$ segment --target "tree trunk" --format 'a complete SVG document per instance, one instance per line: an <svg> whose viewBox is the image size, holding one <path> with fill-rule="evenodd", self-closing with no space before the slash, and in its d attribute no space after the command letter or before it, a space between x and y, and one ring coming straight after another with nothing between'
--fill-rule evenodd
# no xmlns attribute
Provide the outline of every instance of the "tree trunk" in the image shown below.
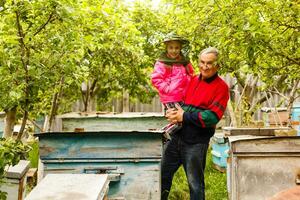
<svg viewBox="0 0 300 200"><path fill-rule="evenodd" d="M51 108L50 115L48 121L47 133L48 132L50 132L52 124L52 123L55 113L56 108L57 104L56 106L57 102L57 98L58 94L57 91L53 96Z"/></svg>
<svg viewBox="0 0 300 200"><path fill-rule="evenodd" d="M23 134L25 129L26 124L28 117L28 112L29 111L25 110L23 116L21 127L18 133L17 140L21 140Z"/></svg>
<svg viewBox="0 0 300 200"><path fill-rule="evenodd" d="M50 132L52 125L53 120L57 113L59 102L60 99L62 95L62 90L64 82L64 77L61 77L59 84L59 91L54 94L53 96L51 108L50 114L49 118L47 131Z"/></svg>
<svg viewBox="0 0 300 200"><path fill-rule="evenodd" d="M86 112L92 111L94 106L94 102L95 98L94 99L95 93L95 92L97 89L97 85L98 79L96 79L92 81L91 80L82 83L81 91L82 93L82 98L84 107L83 111Z"/></svg>
<svg viewBox="0 0 300 200"><path fill-rule="evenodd" d="M129 93L125 90L123 90L123 110L121 111L125 112L129 112L130 108L129 107Z"/></svg>
<svg viewBox="0 0 300 200"><path fill-rule="evenodd" d="M83 82L81 87L82 97L84 107L83 112L87 112L88 105L89 101L89 81L85 82Z"/></svg>
<svg viewBox="0 0 300 200"><path fill-rule="evenodd" d="M16 112L17 110L15 106L13 109L12 107L12 109L5 112L6 114L5 121L5 125L3 137L6 138L11 137L16 118Z"/></svg>
<svg viewBox="0 0 300 200"><path fill-rule="evenodd" d="M237 127L237 121L234 110L233 109L232 102L231 100L228 102L227 109L228 110L231 121L230 124L231 127Z"/></svg>

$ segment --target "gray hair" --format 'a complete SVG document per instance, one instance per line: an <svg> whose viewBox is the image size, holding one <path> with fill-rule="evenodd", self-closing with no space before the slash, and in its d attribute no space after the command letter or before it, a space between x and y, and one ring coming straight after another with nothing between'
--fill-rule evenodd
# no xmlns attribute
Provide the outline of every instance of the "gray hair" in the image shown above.
<svg viewBox="0 0 300 200"><path fill-rule="evenodd" d="M199 57L203 54L207 54L211 53L215 54L215 55L217 58L218 60L219 53L218 49L214 47L209 47L204 49L200 52Z"/></svg>

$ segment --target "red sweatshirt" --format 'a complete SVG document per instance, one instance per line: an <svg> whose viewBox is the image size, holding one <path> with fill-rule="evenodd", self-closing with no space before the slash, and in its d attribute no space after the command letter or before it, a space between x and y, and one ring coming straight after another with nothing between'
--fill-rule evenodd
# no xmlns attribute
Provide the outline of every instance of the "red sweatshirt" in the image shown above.
<svg viewBox="0 0 300 200"><path fill-rule="evenodd" d="M184 99L184 104L183 108L185 111L183 117L183 126L181 130L177 135L181 137L185 142L190 143L203 143L207 144L213 135L215 131L215 126L222 117L225 111L229 97L229 90L227 85L217 74L212 77L205 80L201 80L201 75L193 77L187 90L186 95Z"/></svg>

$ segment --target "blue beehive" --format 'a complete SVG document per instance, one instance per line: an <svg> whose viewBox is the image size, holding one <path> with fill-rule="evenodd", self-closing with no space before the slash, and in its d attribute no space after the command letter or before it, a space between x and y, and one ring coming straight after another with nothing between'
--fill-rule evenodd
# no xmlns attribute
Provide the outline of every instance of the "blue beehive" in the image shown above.
<svg viewBox="0 0 300 200"><path fill-rule="evenodd" d="M212 156L212 160L215 168L223 172L225 172L227 164L228 153L229 147L227 138L223 135L216 134L212 139L212 153L211 151Z"/></svg>
<svg viewBox="0 0 300 200"><path fill-rule="evenodd" d="M297 121L299 122L300 120L300 102L295 102L293 105L292 110L292 114L291 112L292 116L291 117L292 121ZM298 125L296 125L296 130L298 131L297 135L300 136L300 127L298 122Z"/></svg>
<svg viewBox="0 0 300 200"><path fill-rule="evenodd" d="M299 121L300 113L300 102L296 102L293 104L292 113L292 120L295 121Z"/></svg>
<svg viewBox="0 0 300 200"><path fill-rule="evenodd" d="M108 196L112 199L125 199L154 200L159 199L160 195L160 165L162 153L162 133L157 131L98 131L96 132L62 132L40 133L34 135L39 137L39 150L41 163L39 170L44 176L48 174L66 173L79 174L109 174L109 178L110 182Z"/></svg>

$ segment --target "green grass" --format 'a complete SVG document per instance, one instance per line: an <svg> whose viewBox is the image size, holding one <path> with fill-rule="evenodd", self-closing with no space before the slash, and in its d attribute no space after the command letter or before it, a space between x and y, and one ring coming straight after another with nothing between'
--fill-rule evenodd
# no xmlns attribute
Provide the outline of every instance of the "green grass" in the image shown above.
<svg viewBox="0 0 300 200"><path fill-rule="evenodd" d="M37 168L38 166L39 152L38 141L33 141L35 142L30 143L30 145L32 149L29 153L29 158L27 159L31 162L30 163L31 168Z"/></svg>
<svg viewBox="0 0 300 200"><path fill-rule="evenodd" d="M30 168L38 168L39 152L38 140L37 142L36 140L28 143L31 147L32 148L30 152L29 151L28 159L30 162ZM35 186L38 180L34 179L29 182L27 182L26 189L26 193L29 194L30 192Z"/></svg>
<svg viewBox="0 0 300 200"><path fill-rule="evenodd" d="M211 149L209 149L209 151L207 155L207 162L205 172L205 176L206 190L205 188L206 196L206 200L227 200L228 198L226 182L226 173L222 173L212 167L212 162ZM186 177L184 171L182 167L180 167L180 168L177 172L174 177L172 186L169 198L171 200L189 200L189 190Z"/></svg>

